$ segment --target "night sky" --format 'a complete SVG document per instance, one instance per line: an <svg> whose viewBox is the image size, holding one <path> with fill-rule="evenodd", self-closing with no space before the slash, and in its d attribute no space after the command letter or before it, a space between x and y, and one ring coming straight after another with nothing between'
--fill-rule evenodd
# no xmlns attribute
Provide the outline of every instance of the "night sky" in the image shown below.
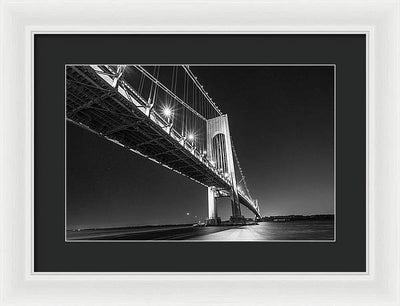
<svg viewBox="0 0 400 306"><path fill-rule="evenodd" d="M334 212L334 183L334 68L330 66L317 67L261 66L252 67L191 66L193 72L222 111L229 116L231 134L252 196L258 199L262 215L313 214L329 214ZM193 222L207 218L207 192L206 188L145 158L72 124L67 122L67 227L74 228L125 226L151 224L172 224ZM218 201L218 213L224 221L232 214L228 199ZM242 214L248 217L255 216L242 205Z"/></svg>

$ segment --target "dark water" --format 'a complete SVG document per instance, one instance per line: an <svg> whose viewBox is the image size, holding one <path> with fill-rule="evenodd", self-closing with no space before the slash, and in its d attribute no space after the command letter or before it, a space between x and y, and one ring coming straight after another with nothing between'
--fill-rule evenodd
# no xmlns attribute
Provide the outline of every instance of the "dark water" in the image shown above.
<svg viewBox="0 0 400 306"><path fill-rule="evenodd" d="M261 222L257 225L235 226L203 227L197 227L185 225L181 226L128 228L122 229L107 229L72 231L67 231L67 240L164 240L219 241L267 241L306 240L310 241L317 240L328 240L333 241L334 237L334 220L312 221L308 220L306 221L276 222Z"/></svg>

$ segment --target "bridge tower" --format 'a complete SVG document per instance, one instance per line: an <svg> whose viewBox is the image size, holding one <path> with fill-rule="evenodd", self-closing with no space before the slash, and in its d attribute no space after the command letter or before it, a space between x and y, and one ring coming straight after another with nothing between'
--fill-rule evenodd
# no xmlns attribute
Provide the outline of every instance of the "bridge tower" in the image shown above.
<svg viewBox="0 0 400 306"><path fill-rule="evenodd" d="M231 182L231 189L228 190L231 199L232 211L231 222L243 224L244 222L244 218L241 213L234 164L233 153L229 128L228 115L222 115L208 120L207 121L207 156L213 163L217 169L221 171L226 178ZM218 193L215 187L208 187L208 209L209 213L207 223L209 225L217 225L220 223L220 219L217 214L216 198Z"/></svg>

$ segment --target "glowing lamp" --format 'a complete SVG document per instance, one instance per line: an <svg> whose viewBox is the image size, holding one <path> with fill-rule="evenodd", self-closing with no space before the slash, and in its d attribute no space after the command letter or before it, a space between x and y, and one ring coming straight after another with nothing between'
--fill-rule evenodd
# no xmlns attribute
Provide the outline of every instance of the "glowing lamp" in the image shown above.
<svg viewBox="0 0 400 306"><path fill-rule="evenodd" d="M167 107L164 107L163 111L164 117L165 115L168 119L172 114L172 112L171 108Z"/></svg>
<svg viewBox="0 0 400 306"><path fill-rule="evenodd" d="M193 141L195 137L193 133L190 133L188 136L188 140Z"/></svg>

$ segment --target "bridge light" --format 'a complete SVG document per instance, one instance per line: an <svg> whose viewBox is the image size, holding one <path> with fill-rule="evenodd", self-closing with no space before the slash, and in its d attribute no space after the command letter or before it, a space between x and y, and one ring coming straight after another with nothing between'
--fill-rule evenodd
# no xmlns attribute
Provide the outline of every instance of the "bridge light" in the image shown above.
<svg viewBox="0 0 400 306"><path fill-rule="evenodd" d="M203 155L207 155L207 151L204 150L203 153Z"/></svg>
<svg viewBox="0 0 400 306"><path fill-rule="evenodd" d="M170 107L166 106L163 108L163 113L165 117L170 118L172 114L172 111Z"/></svg>
<svg viewBox="0 0 400 306"><path fill-rule="evenodd" d="M193 141L195 139L195 135L193 133L189 133L188 136L188 140Z"/></svg>
<svg viewBox="0 0 400 306"><path fill-rule="evenodd" d="M224 175L227 179L229 177L229 173L225 172L227 173L224 173Z"/></svg>

